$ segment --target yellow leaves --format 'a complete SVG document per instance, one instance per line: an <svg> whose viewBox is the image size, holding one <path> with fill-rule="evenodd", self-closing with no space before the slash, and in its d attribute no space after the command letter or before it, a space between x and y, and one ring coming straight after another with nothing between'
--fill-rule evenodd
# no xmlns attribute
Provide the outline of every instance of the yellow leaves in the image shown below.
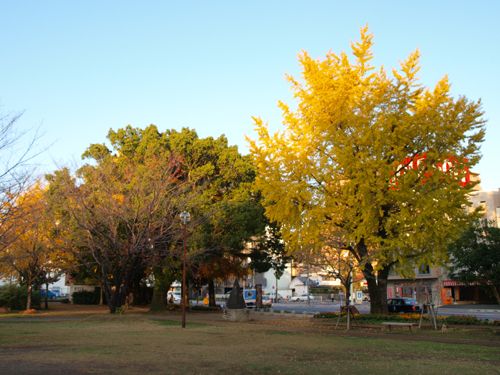
<svg viewBox="0 0 500 375"><path fill-rule="evenodd" d="M420 52L417 48L415 51L411 53L408 57L401 65L401 69L405 74L405 76L408 82L411 82L415 80L417 74L420 69L419 61L420 59Z"/></svg>
<svg viewBox="0 0 500 375"><path fill-rule="evenodd" d="M115 202L119 204L123 204L125 200L125 196L126 195L118 193L120 194L112 194L112 198Z"/></svg>
<svg viewBox="0 0 500 375"><path fill-rule="evenodd" d="M449 181L435 178L422 185L419 175L407 175L397 191L389 189L395 166L404 159L425 152L431 160L441 160L451 155L477 162L478 143L483 137L480 103L471 103L464 99L452 100L447 76L439 81L433 90L424 90L418 82L420 52L415 49L389 77L383 68L371 72L373 37L366 28L362 28L360 41L351 45L355 61L351 63L346 53L335 54L330 51L323 60L312 59L306 51L299 56L303 74L302 81L289 77L298 104L295 110L280 101L285 130L271 135L261 118L255 119L258 139L251 142L251 152L258 170L257 183L263 194L268 217L283 224L283 236L295 248L300 238L313 240L340 228L355 242L363 240L369 247L370 260L379 262L381 268L392 261L403 259L411 249L419 248L426 252L430 243L441 250L446 240L444 233L451 230L424 229L447 212L450 216L459 217L463 199L458 184L452 189L444 185ZM439 207L425 200L432 195L442 203Z"/></svg>
<svg viewBox="0 0 500 375"><path fill-rule="evenodd" d="M351 48L353 54L357 59L358 66L362 75L368 71L374 68L367 64L373 59L373 55L371 49L373 45L373 34L369 33L368 29L368 25L367 25L361 29L361 39L359 42L355 42L351 43Z"/></svg>
<svg viewBox="0 0 500 375"><path fill-rule="evenodd" d="M420 62L420 53L418 49L414 50L400 65L400 67L402 74L395 69L392 70L393 76L395 77L397 86L404 86L407 91L416 84L417 78L417 74L420 69L419 60Z"/></svg>
<svg viewBox="0 0 500 375"><path fill-rule="evenodd" d="M437 105L451 101L450 100L450 85L449 80L447 75L445 75L436 85L432 94L433 94L434 104Z"/></svg>

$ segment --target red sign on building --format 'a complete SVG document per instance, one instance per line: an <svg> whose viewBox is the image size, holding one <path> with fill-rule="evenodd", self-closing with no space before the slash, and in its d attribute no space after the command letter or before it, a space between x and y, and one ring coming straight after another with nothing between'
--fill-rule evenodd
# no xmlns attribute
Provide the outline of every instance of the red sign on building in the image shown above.
<svg viewBox="0 0 500 375"><path fill-rule="evenodd" d="M390 181L391 189L397 189L398 182L398 178L410 170L418 170L424 167L427 157L427 153L418 154L413 157L408 157L396 165L396 171L394 172L394 176ZM457 176L463 174L458 183L463 187L470 183L470 173L469 168L465 165L461 166L461 170L456 170L456 166L458 161L457 157L450 156L442 162L439 162L434 165L435 170L445 173L453 173ZM427 179L432 175L432 168L424 172L424 177L421 183L425 183ZM468 160L464 160L466 164Z"/></svg>

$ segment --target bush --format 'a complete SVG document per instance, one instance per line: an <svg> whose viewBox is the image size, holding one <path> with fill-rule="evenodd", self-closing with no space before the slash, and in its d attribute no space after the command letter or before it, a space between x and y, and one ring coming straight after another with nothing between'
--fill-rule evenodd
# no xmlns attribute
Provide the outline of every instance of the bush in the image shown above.
<svg viewBox="0 0 500 375"><path fill-rule="evenodd" d="M217 312L221 311L221 307L219 306L208 306L198 305L194 305L190 307L191 312L192 311L208 311Z"/></svg>
<svg viewBox="0 0 500 375"><path fill-rule="evenodd" d="M97 289L93 291L82 291L74 292L72 295L72 300L74 304L89 305L95 305L99 304L100 298L100 293L98 289Z"/></svg>
<svg viewBox="0 0 500 375"><path fill-rule="evenodd" d="M476 325L489 324L489 322L480 320L473 316L445 316L441 317L441 315L438 319L438 320L443 322L449 325L449 324L462 325Z"/></svg>
<svg viewBox="0 0 500 375"><path fill-rule="evenodd" d="M26 308L27 298L27 287L23 286L11 285L5 285L0 287L0 307L5 307L11 310L23 310ZM39 291L32 291L32 308L40 308L40 295Z"/></svg>
<svg viewBox="0 0 500 375"><path fill-rule="evenodd" d="M355 321L360 322L377 324L385 321L398 322L418 323L420 318L420 313L407 313L405 314L391 314L387 315L379 314L372 314L356 315ZM487 321L480 320L473 316L438 316L437 319L439 323L445 323L448 325L479 325L492 324ZM338 318L338 313L331 312L329 313L319 313L314 316L316 318L330 319L334 318ZM424 322L428 323L429 321L427 317L424 317Z"/></svg>

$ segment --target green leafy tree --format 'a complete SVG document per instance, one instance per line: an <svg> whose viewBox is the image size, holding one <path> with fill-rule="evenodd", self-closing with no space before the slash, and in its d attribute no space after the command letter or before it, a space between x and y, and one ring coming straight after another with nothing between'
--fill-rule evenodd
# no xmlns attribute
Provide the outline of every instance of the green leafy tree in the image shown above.
<svg viewBox="0 0 500 375"><path fill-rule="evenodd" d="M228 145L227 139L223 136L216 138L199 138L194 130L183 129L179 132L173 131L168 132L168 145L182 160L181 166L187 186L185 204L186 209L191 212L192 219L189 238L189 261L192 277L199 284L204 281L209 284L209 300L211 306L215 305L215 292L214 285L216 279L224 279L231 275L238 276L245 274L244 260L248 257L245 250L246 245L252 238L263 232L265 220L259 194L254 189L255 171L251 158L239 154L237 147Z"/></svg>
<svg viewBox="0 0 500 375"><path fill-rule="evenodd" d="M414 51L390 76L383 68L376 69L372 64L372 36L365 27L361 33L361 41L352 44L353 61L346 54L329 52L323 60L315 60L305 52L300 55L303 81L289 77L298 106L294 110L282 102L284 131L271 135L262 119L255 119L259 139L249 142L258 172L257 185L263 193L267 216L281 225L284 240L292 251L323 238L347 234L346 242L353 245L348 247L367 280L372 312L387 312L387 279L391 266L405 271L417 265L442 263L446 260L448 244L458 237L460 230L469 220L465 208L468 204L467 196L474 184L466 183L467 173L479 160L479 146L484 136L484 122L479 102L473 102L464 97L452 98L447 77L442 78L433 89L426 88L418 81L419 53Z"/></svg>
<svg viewBox="0 0 500 375"><path fill-rule="evenodd" d="M108 302L114 293L119 293L109 306L119 306L125 292L116 292L130 289L130 282L139 272L154 281L153 307L160 308L166 301L165 294L173 281L179 276L181 253L179 211L186 210L191 211L192 221L189 225L188 260L191 279L203 279L210 283L217 278L240 272L246 240L262 231L264 218L258 195L253 189L255 173L251 159L240 155L236 147L228 145L226 138L199 138L195 131L187 129L159 132L155 125L142 129L129 126L108 133L109 147L105 144L92 144L83 155L92 161L78 172L79 184L67 181L73 217L84 234L82 248L90 251L103 273L104 289L108 291Z"/></svg>
<svg viewBox="0 0 500 375"><path fill-rule="evenodd" d="M454 279L462 281L466 283L477 283L490 287L497 302L500 303L500 229L489 225L482 225L478 221L468 228L458 240L449 247L451 261L450 272L450 276Z"/></svg>

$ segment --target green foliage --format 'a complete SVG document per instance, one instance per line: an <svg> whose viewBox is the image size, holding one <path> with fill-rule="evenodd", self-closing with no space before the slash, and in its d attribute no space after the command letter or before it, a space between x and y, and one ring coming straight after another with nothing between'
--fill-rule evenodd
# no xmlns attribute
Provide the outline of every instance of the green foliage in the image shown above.
<svg viewBox="0 0 500 375"><path fill-rule="evenodd" d="M451 245L449 249L452 262L450 272L450 276L455 279L466 282L473 282L492 283L495 285L500 285L500 229L492 226L476 223L465 231L461 238Z"/></svg>
<svg viewBox="0 0 500 375"><path fill-rule="evenodd" d="M27 286L5 285L0 287L0 307L6 307L12 310L23 310L26 308L27 298ZM37 290L32 293L32 308L40 308L40 294Z"/></svg>
<svg viewBox="0 0 500 375"><path fill-rule="evenodd" d="M218 306L210 306L198 305L194 305L190 307L191 312L192 311L198 311L215 312L219 312L221 311L221 307L217 305Z"/></svg>
<svg viewBox="0 0 500 375"><path fill-rule="evenodd" d="M154 124L140 130L129 125L124 128L108 132L108 144L91 144L82 156L89 162L78 170L75 178L65 169L47 177L51 184L49 190L61 216L69 212L65 236L73 249L77 249L75 259L79 264L71 273L81 278L100 277L112 311L123 301L126 294L144 279L154 274L156 301L161 305L164 299L162 295L171 282L179 276L182 233L178 215L180 211L189 210L193 221L187 226L190 276L196 283L238 271L243 259L242 250L249 239L263 231L264 217L259 194L252 189L256 171L250 158L239 154L237 147L228 145L227 139L223 136L216 138L199 138L195 131L190 129L159 131Z"/></svg>
<svg viewBox="0 0 500 375"><path fill-rule="evenodd" d="M250 254L251 262L251 267L258 272L265 272L272 268L274 271L275 275L278 279L282 276L287 264L292 260L292 256L288 254L277 223L271 223L266 226L266 232L256 240L256 245L252 249Z"/></svg>
<svg viewBox="0 0 500 375"><path fill-rule="evenodd" d="M242 261L246 256L243 252L246 243L263 232L265 223L263 207L260 202L260 196L253 188L255 169L250 158L239 154L237 147L228 145L227 140L224 136L215 139L211 137L199 139L195 131L183 128L181 132L171 131L165 135L171 150L180 156L182 175L189 186L183 199L185 207L191 214L192 220L189 230L189 254L193 277L199 282L211 280L218 277L224 278L231 274L241 274L245 272L241 267Z"/></svg>
<svg viewBox="0 0 500 375"><path fill-rule="evenodd" d="M100 298L100 293L98 289L96 287L96 290L92 291L82 291L74 292L72 295L72 300L74 304L89 305L95 305L99 304Z"/></svg>
<svg viewBox="0 0 500 375"><path fill-rule="evenodd" d="M376 324L389 321L394 322L399 322L418 323L420 318L420 314L416 313L411 314L370 314L356 315L355 322L371 324ZM456 316L438 316L438 322L447 324L448 325L489 325L493 323L486 320L480 320L473 316L462 316L458 315ZM319 313L314 315L314 318L321 319L338 319L338 313ZM423 324L428 324L428 320L424 320Z"/></svg>

